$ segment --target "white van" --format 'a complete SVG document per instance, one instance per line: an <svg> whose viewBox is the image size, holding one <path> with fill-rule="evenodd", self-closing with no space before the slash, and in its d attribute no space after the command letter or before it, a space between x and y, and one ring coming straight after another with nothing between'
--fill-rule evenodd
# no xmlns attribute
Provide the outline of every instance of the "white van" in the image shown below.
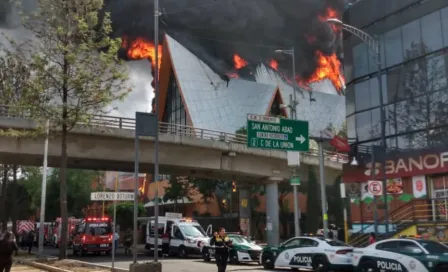
<svg viewBox="0 0 448 272"><path fill-rule="evenodd" d="M190 255L201 255L202 248L208 241L207 233L200 225L197 221L187 218L182 218L182 214L172 213L167 213L162 217L158 216L158 232L159 236L158 243L158 251L162 251L162 235L168 232L170 239L170 255L176 255L182 258L184 258ZM150 251L154 250L155 217L151 217L148 222L146 232L146 243L145 248ZM211 231L211 226L209 226L206 231Z"/></svg>

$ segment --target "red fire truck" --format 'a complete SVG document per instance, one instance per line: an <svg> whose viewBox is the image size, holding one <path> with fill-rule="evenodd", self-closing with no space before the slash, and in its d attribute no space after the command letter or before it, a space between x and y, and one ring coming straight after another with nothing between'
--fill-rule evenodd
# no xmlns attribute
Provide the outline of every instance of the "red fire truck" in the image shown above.
<svg viewBox="0 0 448 272"><path fill-rule="evenodd" d="M55 222L53 232L53 242L54 246L58 248L61 242L61 219L62 218L58 217ZM71 244L71 235L74 231L75 227L81 220L73 217L69 217L68 220L68 231L67 235L68 239L68 245L70 248Z"/></svg>
<svg viewBox="0 0 448 272"><path fill-rule="evenodd" d="M101 252L105 252L105 254L110 254L112 250L112 242L114 237L112 230L112 221L107 217L96 218L88 217L83 220L76 226L73 237L73 255L78 255L82 256L86 253L94 253L101 254Z"/></svg>

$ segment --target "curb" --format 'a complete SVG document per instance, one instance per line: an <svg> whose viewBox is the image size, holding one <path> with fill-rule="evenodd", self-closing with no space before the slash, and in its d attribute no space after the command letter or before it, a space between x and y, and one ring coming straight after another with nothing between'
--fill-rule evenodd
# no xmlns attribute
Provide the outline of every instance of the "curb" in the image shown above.
<svg viewBox="0 0 448 272"><path fill-rule="evenodd" d="M45 270L51 272L71 272L73 271L66 270L51 266L40 263L35 262L26 260L15 260L19 263Z"/></svg>
<svg viewBox="0 0 448 272"><path fill-rule="evenodd" d="M110 271L115 272L127 272L130 270L126 269L118 268L113 268L113 270L111 266L96 264L91 263L77 260L76 261L83 264L89 265L100 268L110 269Z"/></svg>
<svg viewBox="0 0 448 272"><path fill-rule="evenodd" d="M51 272L72 272L72 271L59 268L45 264L33 261L21 259L15 259L16 262L19 263L30 266L45 270ZM109 270L113 272L127 272L130 270L118 268L113 268L109 266L96 264L92 263L75 260L72 260L78 263L90 266L93 268L100 268Z"/></svg>

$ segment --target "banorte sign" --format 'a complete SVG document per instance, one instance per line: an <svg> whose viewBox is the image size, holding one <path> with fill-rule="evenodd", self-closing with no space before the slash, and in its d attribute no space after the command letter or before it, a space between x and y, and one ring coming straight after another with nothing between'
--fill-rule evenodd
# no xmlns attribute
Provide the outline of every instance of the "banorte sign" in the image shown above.
<svg viewBox="0 0 448 272"><path fill-rule="evenodd" d="M408 176L424 175L448 172L448 151L439 152L431 150L396 154L391 155L386 158L386 165L385 169L387 178L410 177ZM347 163L344 167L344 182L364 182L372 179L372 171L374 171L375 178L381 179L383 175L381 171L381 167L376 167L376 169L371 169L364 165L356 166L352 166ZM367 165L371 167L372 163Z"/></svg>

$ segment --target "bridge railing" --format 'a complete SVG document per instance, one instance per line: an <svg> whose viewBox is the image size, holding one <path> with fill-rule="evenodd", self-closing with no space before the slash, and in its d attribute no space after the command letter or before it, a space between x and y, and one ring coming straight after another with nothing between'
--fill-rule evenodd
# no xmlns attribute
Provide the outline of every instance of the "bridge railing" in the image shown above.
<svg viewBox="0 0 448 272"><path fill-rule="evenodd" d="M165 134L170 134L188 137L203 139L239 144L246 144L247 140L247 136L243 134L238 134L230 133L207 129L199 128L171 123L159 122L159 132ZM130 130L135 130L135 119L133 118L120 117L104 115L95 115L88 123L80 124L82 126L93 126L106 127ZM10 108L10 107L4 105L0 105L0 116L15 118L28 118L33 119L30 115ZM324 151L324 155L327 160L344 163L348 161L348 155L330 151ZM318 150L310 148L309 152L302 152L308 155L314 156L318 156Z"/></svg>

